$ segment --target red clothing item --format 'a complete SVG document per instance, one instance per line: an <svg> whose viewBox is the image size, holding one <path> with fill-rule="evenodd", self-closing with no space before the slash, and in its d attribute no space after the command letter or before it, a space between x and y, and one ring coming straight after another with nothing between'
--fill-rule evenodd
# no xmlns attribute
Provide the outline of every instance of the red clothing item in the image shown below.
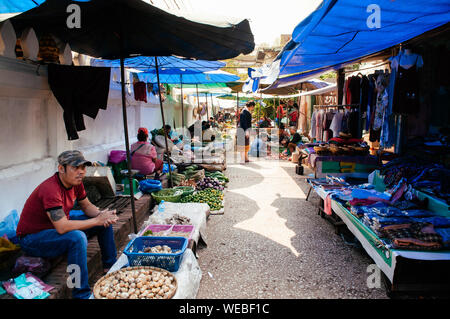
<svg viewBox="0 0 450 319"><path fill-rule="evenodd" d="M134 85L134 92L135 100L138 101L143 101L147 103L147 92L146 83L144 82L135 82Z"/></svg>
<svg viewBox="0 0 450 319"><path fill-rule="evenodd" d="M277 109L277 118L281 119L281 118L285 117L285 112L282 106L280 104Z"/></svg>
<svg viewBox="0 0 450 319"><path fill-rule="evenodd" d="M48 229L55 229L46 212L54 208L62 208L66 215L67 219L69 219L69 213L72 209L76 200L80 201L87 197L83 184L69 188L70 189L65 188L60 179L58 173L57 173L43 182L34 190L27 200L22 211L16 232L17 236L22 236L39 232Z"/></svg>
<svg viewBox="0 0 450 319"><path fill-rule="evenodd" d="M289 114L290 120L290 121L295 122L297 121L298 117L298 112L296 111L294 111Z"/></svg>

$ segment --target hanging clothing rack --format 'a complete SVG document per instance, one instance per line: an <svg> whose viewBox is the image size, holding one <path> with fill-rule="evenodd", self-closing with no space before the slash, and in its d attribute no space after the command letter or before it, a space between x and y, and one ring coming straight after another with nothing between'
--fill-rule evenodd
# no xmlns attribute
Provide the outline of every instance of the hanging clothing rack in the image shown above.
<svg viewBox="0 0 450 319"><path fill-rule="evenodd" d="M360 107L360 104L343 104L341 105L314 105L314 108L332 108L349 107Z"/></svg>

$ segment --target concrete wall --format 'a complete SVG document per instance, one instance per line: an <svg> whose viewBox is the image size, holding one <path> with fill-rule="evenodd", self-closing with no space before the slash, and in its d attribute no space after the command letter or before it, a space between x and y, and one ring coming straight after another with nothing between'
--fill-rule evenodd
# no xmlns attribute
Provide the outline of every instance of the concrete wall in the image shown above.
<svg viewBox="0 0 450 319"><path fill-rule="evenodd" d="M62 110L48 86L47 71L45 66L40 67L12 58L0 56L0 180L0 222L14 208L20 213L26 200L36 186L56 171L56 157L62 152L69 149L77 149L83 152L86 158L92 161L107 162L109 151L115 149L125 149L123 120L120 87L116 82L121 77L113 70L107 110L100 110L95 120L84 116L86 131L78 132L80 139L68 142L64 123ZM130 144L136 141L137 128L144 126L151 130L162 126L162 122L159 104L136 102L131 87L127 87L127 113ZM172 126L175 117L177 126L181 125L181 107L172 103L164 103L165 121Z"/></svg>

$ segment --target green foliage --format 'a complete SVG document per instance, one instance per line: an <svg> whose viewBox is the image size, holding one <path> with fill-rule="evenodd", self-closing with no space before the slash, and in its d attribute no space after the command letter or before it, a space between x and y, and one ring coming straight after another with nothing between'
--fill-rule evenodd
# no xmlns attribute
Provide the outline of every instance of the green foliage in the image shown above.
<svg viewBox="0 0 450 319"><path fill-rule="evenodd" d="M333 71L331 72L329 72L321 75L318 77L322 80L325 80L331 78L335 79L337 77L337 73Z"/></svg>

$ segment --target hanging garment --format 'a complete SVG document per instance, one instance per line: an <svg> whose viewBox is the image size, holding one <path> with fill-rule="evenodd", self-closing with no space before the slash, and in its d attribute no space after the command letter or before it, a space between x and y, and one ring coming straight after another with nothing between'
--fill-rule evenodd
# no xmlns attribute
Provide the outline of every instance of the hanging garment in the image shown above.
<svg viewBox="0 0 450 319"><path fill-rule="evenodd" d="M367 113L366 120L366 130L367 132L370 128L370 127L372 112L374 108L374 96L376 95L375 90L375 82L373 77L371 76L369 79L368 85L367 104L367 108L366 115Z"/></svg>
<svg viewBox="0 0 450 319"><path fill-rule="evenodd" d="M134 92L134 96L136 101L142 101L146 103L147 103L147 86L145 82L136 82L133 84Z"/></svg>
<svg viewBox="0 0 450 319"><path fill-rule="evenodd" d="M395 90L396 75L397 73L396 68L391 67L391 71L389 80L389 84L387 88L388 96L388 104L386 108L382 131L382 134L380 138L380 145L385 148L388 148L393 146L395 142L396 133L395 126L395 116L393 113L393 105Z"/></svg>
<svg viewBox="0 0 450 319"><path fill-rule="evenodd" d="M330 125L330 129L333 133L333 138L339 136L339 132L341 132L343 119L344 115L344 112L341 112L339 111L334 114L333 119Z"/></svg>
<svg viewBox="0 0 450 319"><path fill-rule="evenodd" d="M318 141L322 141L323 136L322 135L323 131L322 124L324 114L324 110L319 110L316 114L316 128L315 126L316 132L316 140Z"/></svg>
<svg viewBox="0 0 450 319"><path fill-rule="evenodd" d="M363 76L361 80L361 84L360 88L361 94L361 108L363 124L363 128L368 131L368 122L367 120L369 116L368 115L369 94L370 86L370 82L367 76Z"/></svg>
<svg viewBox="0 0 450 319"><path fill-rule="evenodd" d="M316 137L316 115L317 111L315 110L312 115L311 118L311 124L310 131L309 135L311 139L317 138Z"/></svg>
<svg viewBox="0 0 450 319"><path fill-rule="evenodd" d="M347 104L347 92L348 84L348 80L345 80L344 82L343 91L343 95L342 104Z"/></svg>
<svg viewBox="0 0 450 319"><path fill-rule="evenodd" d="M358 110L353 110L353 111L349 113L348 120L348 132L355 138L360 138L361 136L361 132L359 131L359 127L360 115Z"/></svg>
<svg viewBox="0 0 450 319"><path fill-rule="evenodd" d="M351 79L350 85L351 97L351 104L358 104L360 103L360 99L361 77L357 76L353 76Z"/></svg>
<svg viewBox="0 0 450 319"><path fill-rule="evenodd" d="M419 57L417 54L415 64L408 68L403 67L400 63L398 66L396 78L394 98L393 109L393 113L406 114L415 114L419 112L420 105L419 96L419 78L418 67L413 66L418 64Z"/></svg>
<svg viewBox="0 0 450 319"><path fill-rule="evenodd" d="M352 79L350 76L347 81L346 94L346 103L344 104L350 104L352 103L351 90L351 83Z"/></svg>
<svg viewBox="0 0 450 319"><path fill-rule="evenodd" d="M323 123L322 121L323 133L323 141L327 141L331 138L333 137L333 132L330 128L330 126L334 117L335 113L331 112L327 112L324 114Z"/></svg>
<svg viewBox="0 0 450 319"><path fill-rule="evenodd" d="M386 108L388 104L388 95L387 90L383 90L385 91L378 93L377 97L377 101L376 103L374 116L373 129L376 130L381 130L382 126L383 126L384 114Z"/></svg>
<svg viewBox="0 0 450 319"><path fill-rule="evenodd" d="M95 119L100 108L106 110L107 106L110 83L110 68L101 67L79 66L75 66L52 64L48 64L48 83L54 95L58 102L64 110L63 117L65 124L68 137L68 140L75 140L79 138L77 132L85 129L83 114Z"/></svg>

